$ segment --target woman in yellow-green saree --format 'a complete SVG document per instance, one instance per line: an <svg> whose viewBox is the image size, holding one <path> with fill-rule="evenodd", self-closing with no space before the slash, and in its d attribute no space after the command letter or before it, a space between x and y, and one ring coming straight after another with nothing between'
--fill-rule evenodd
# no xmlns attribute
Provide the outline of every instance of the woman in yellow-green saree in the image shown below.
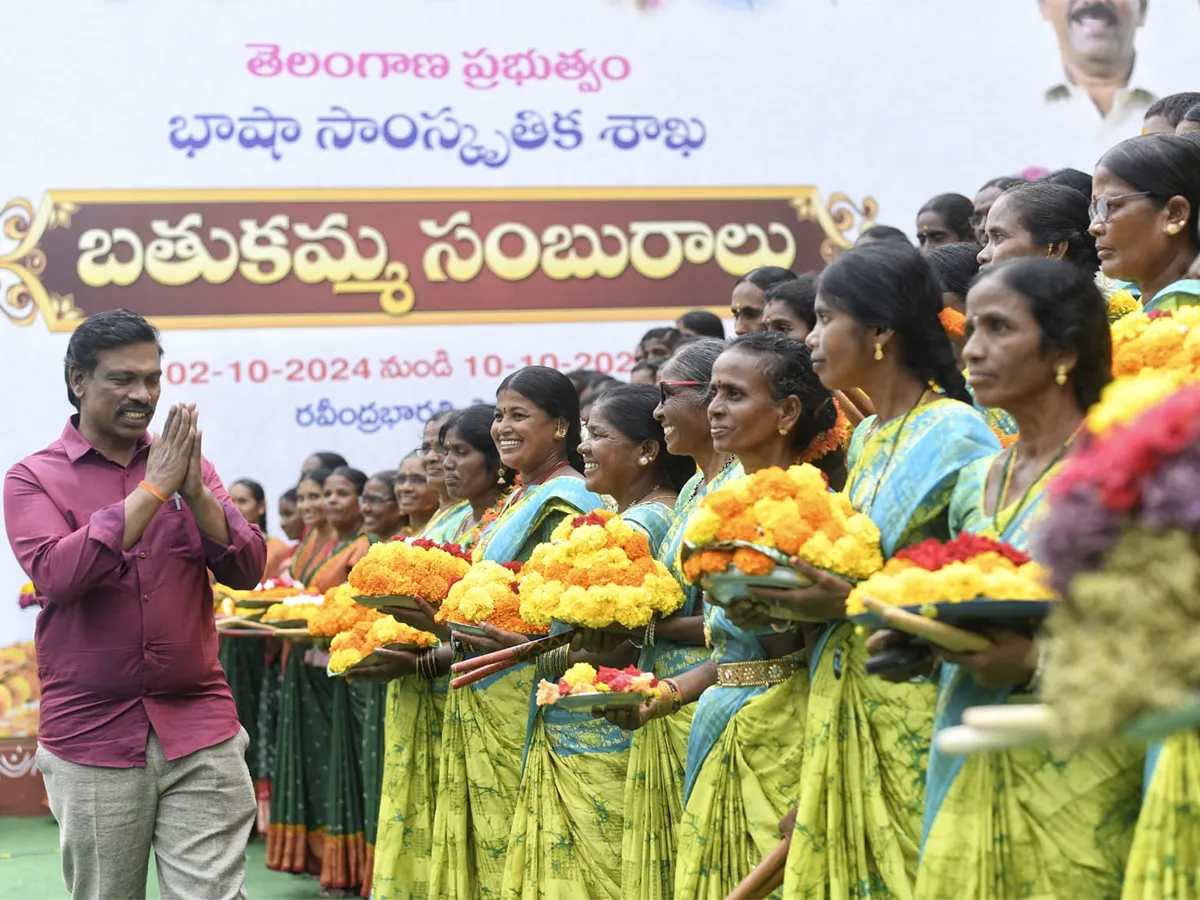
<svg viewBox="0 0 1200 900"><path fill-rule="evenodd" d="M418 666L417 657L408 654L382 665L376 677L389 679L384 744L384 766L372 890L374 900L413 900L429 896L429 864L438 791L438 764L448 676L430 677L433 665ZM468 549L478 535L480 519L500 500L502 489L497 476L501 470L498 453L490 436L494 407L481 404L453 413L442 422L433 438L437 464L427 474L437 487L439 471L448 496L420 535L438 543L455 542Z"/></svg>
<svg viewBox="0 0 1200 900"><path fill-rule="evenodd" d="M449 694L443 719L438 794L428 897L449 899L500 896L509 836L516 805L535 666L526 662ZM581 439L578 397L570 381L555 369L529 366L508 377L499 387L492 433L502 463L518 472L519 485L494 521L487 526L474 549L473 557L497 562L526 561L536 544L546 541L562 519L602 507L602 500L585 487L578 447ZM470 639L474 651L486 652L524 641L524 637L485 625L488 637Z"/></svg>
<svg viewBox="0 0 1200 900"><path fill-rule="evenodd" d="M553 706L538 707L532 694L522 779L508 847L503 894L511 900L576 900L583 897L622 900L623 807L630 743L628 732L587 711L572 712ZM588 437L580 447L587 488L596 494L614 497L621 518L648 536L651 553L657 554L673 519L677 494L695 470L691 459L667 453L662 425L653 418L660 392L645 384L612 388L593 402L587 418ZM579 633L579 652L563 647L539 658L536 680L561 678L572 660L621 666L631 664L638 653L624 630L611 634L588 631ZM568 626L555 621L551 634L565 631Z"/></svg>
<svg viewBox="0 0 1200 900"><path fill-rule="evenodd" d="M804 661L804 639L792 624L739 627L722 608L705 604L705 619L713 651L709 665L684 674L677 681L684 703L698 698L689 741L684 791L685 805L675 867L675 896L721 900L780 842L779 824L799 795L808 682ZM833 489L841 488L845 481L844 433L833 397L813 372L809 348L793 339L774 333L744 335L732 342L715 363L711 378L712 399L708 412L714 449L738 456L738 475L807 461L824 471Z"/></svg>
<svg viewBox="0 0 1200 900"><path fill-rule="evenodd" d="M884 557L928 537L948 538L948 504L960 470L973 460L997 451L999 443L971 402L948 339L938 319L942 299L928 263L914 249L892 244L875 244L848 251L822 273L816 302L817 326L807 338L815 371L830 390L862 389L872 400L877 412L856 427L849 451L847 493L856 509L870 516L881 531ZM931 684L893 684L865 675L865 640L843 616L847 583L802 565L815 587L759 594L795 606L811 621L827 621L808 635L810 684L796 814L783 891L784 897L909 898L916 875L926 764L932 732L934 688Z"/></svg>
<svg viewBox="0 0 1200 900"><path fill-rule="evenodd" d="M917 896L923 900L1004 900L1011 897L1118 899L1141 796L1143 754L1135 745L1115 744L1067 755L1039 748L949 757L934 748L930 756ZM951 501L951 531L973 531L1031 553L1033 528L1045 509L1045 488L1058 470L1087 412L1111 377L1111 342L1106 307L1091 277L1056 261L1027 259L1001 264L978 281L970 291L967 311L970 334L963 356L982 402L1010 411L1019 425L1020 441L1001 453L974 461L963 470ZM994 646L979 654L943 654L934 731L960 724L966 707L1027 701L1035 673L1030 633L998 628L988 631Z"/></svg>
<svg viewBox="0 0 1200 900"><path fill-rule="evenodd" d="M687 583L679 556L686 524L709 490L715 490L739 472L735 458L713 449L707 414L712 366L726 345L724 341L704 340L681 347L662 367L656 418L662 423L666 452L691 458L699 470L681 489L671 525L657 555L685 591L684 605L673 615L653 623L638 640L642 645L637 664L641 671L652 671L658 679L675 678L709 660L712 651L705 646L703 609L698 588ZM695 704L689 704L672 713L646 720L633 732L624 792L624 822L622 846L620 896L632 900L667 900L674 896L674 865L679 826L683 813L683 788L689 735ZM632 727L636 720L615 710L607 715L612 723Z"/></svg>

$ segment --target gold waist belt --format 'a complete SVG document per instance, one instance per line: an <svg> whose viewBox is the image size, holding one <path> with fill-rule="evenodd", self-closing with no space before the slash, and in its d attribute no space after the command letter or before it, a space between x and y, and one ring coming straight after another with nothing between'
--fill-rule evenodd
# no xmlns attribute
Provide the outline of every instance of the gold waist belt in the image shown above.
<svg viewBox="0 0 1200 900"><path fill-rule="evenodd" d="M797 661L791 658L783 658L719 664L717 668L717 686L736 687L769 686L781 683L789 679L798 669Z"/></svg>

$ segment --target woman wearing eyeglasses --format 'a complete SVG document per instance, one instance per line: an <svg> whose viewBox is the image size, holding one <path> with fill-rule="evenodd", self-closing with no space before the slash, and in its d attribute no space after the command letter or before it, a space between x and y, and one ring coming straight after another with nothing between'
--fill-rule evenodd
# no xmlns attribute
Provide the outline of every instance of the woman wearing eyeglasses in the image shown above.
<svg viewBox="0 0 1200 900"><path fill-rule="evenodd" d="M680 551L688 520L699 508L705 495L741 473L733 457L714 448L708 424L709 384L713 365L727 344L708 338L680 348L663 366L655 417L662 424L668 453L691 457L700 471L680 490L674 521L657 555L684 589L685 603L675 614L654 624L644 635L638 669L652 671L659 679L676 678L701 666L710 666L699 589L688 584L682 573ZM695 705L688 705L672 712L674 704L667 701L661 710L654 704L633 710L609 711L608 720L633 732L624 795L621 896L630 900L661 900L672 897L677 833L683 810L683 788L688 740Z"/></svg>
<svg viewBox="0 0 1200 900"><path fill-rule="evenodd" d="M1137 285L1146 311L1169 310L1200 303L1200 280L1186 276L1200 249L1196 230L1200 221L1200 140L1188 135L1154 134L1135 137L1120 143L1101 158L1094 173L1090 233L1095 236L1101 269L1106 276Z"/></svg>

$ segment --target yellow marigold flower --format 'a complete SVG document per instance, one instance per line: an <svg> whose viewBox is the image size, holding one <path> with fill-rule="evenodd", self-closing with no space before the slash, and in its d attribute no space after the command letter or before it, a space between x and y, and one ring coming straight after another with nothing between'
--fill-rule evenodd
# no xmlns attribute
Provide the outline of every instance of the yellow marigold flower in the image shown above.
<svg viewBox="0 0 1200 900"><path fill-rule="evenodd" d="M702 546L716 541L721 525L721 517L712 509L704 505L689 520L685 533L685 540L695 546Z"/></svg>
<svg viewBox="0 0 1200 900"><path fill-rule="evenodd" d="M1109 298L1107 306L1110 320L1115 320L1141 310L1141 306L1130 290L1119 290Z"/></svg>
<svg viewBox="0 0 1200 900"><path fill-rule="evenodd" d="M341 649L331 653L328 665L331 672L343 672L362 661L364 655L356 649Z"/></svg>
<svg viewBox="0 0 1200 900"><path fill-rule="evenodd" d="M567 670L562 679L564 681L573 688L592 685L597 677L597 670L589 664L580 662L573 665Z"/></svg>

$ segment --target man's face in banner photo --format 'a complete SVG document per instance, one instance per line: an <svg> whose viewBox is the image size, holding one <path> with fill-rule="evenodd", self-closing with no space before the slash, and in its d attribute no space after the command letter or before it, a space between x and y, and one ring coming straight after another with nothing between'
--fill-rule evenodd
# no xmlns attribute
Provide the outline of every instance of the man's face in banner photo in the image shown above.
<svg viewBox="0 0 1200 900"><path fill-rule="evenodd" d="M1054 26L1064 65L1069 73L1081 72L1093 77L1127 77L1133 65L1135 33L1144 24L1148 0L1038 0L1043 17Z"/></svg>

